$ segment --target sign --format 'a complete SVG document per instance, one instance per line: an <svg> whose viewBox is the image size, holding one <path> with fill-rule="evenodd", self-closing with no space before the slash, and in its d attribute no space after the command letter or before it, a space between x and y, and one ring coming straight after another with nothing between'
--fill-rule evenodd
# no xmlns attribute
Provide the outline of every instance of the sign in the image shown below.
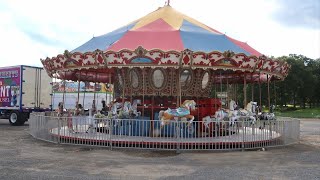
<svg viewBox="0 0 320 180"><path fill-rule="evenodd" d="M65 84L62 80L61 82L54 82L53 85L53 92L56 93L65 93L63 92L70 93L77 93L79 88L79 90L80 93L85 92L87 92L106 93L108 93L112 94L113 90L113 88L112 84L96 83L96 84L91 82L89 83L80 82L80 87L78 87L78 82L65 82Z"/></svg>
<svg viewBox="0 0 320 180"><path fill-rule="evenodd" d="M12 67L14 68L10 68L0 69L0 106L3 107L17 107L19 106L20 96L20 67Z"/></svg>

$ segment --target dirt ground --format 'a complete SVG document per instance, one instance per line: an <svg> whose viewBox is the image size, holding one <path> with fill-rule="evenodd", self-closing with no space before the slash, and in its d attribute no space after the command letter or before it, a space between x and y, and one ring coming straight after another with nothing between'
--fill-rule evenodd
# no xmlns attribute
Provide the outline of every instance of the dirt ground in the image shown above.
<svg viewBox="0 0 320 180"><path fill-rule="evenodd" d="M308 180L315 179L320 179L320 119L306 120L301 120L301 140L298 144L277 148L270 148L265 151L260 150L221 152L187 152L179 154L175 152L165 151L129 150L114 149L112 151L107 148L96 148L77 146L62 145L50 143L34 139L28 133L28 123L20 127L13 127L9 125L8 120L1 119L0 122L0 179L64 179L160 179L257 179L261 180L274 179L295 179L299 180L304 179Z"/></svg>

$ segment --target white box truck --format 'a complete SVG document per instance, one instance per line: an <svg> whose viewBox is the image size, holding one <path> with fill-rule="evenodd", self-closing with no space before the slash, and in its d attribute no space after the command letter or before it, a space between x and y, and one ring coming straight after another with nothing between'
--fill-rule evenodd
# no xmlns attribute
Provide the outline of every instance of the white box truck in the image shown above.
<svg viewBox="0 0 320 180"><path fill-rule="evenodd" d="M51 106L52 80L48 75L42 67L36 67L21 65L18 66L4 67L0 67L0 118L8 118L11 125L22 125L28 120L30 112L51 110Z"/></svg>

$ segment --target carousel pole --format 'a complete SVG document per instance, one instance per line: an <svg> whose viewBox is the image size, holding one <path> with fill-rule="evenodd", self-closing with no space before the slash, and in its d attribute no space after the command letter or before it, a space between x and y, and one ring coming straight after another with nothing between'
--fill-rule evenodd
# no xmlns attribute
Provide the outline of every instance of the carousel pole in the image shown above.
<svg viewBox="0 0 320 180"><path fill-rule="evenodd" d="M96 104L96 88L97 76L97 72L95 75L94 90L94 99L92 103L92 116L94 112L95 114L96 112L96 107L97 109Z"/></svg>
<svg viewBox="0 0 320 180"><path fill-rule="evenodd" d="M254 101L254 89L253 76L253 72L251 75L251 101Z"/></svg>
<svg viewBox="0 0 320 180"><path fill-rule="evenodd" d="M79 97L80 98L79 94L80 92L80 83L81 75L81 71L80 71L78 79L78 88L77 97L76 108L76 112L80 111L79 110L79 106L78 105L80 101Z"/></svg>
<svg viewBox="0 0 320 180"><path fill-rule="evenodd" d="M213 76L214 88L215 95L214 93L214 98L217 99L217 94L216 81L216 75L214 72ZM215 110L217 110L217 103L215 103Z"/></svg>
<svg viewBox="0 0 320 180"><path fill-rule="evenodd" d="M56 85L56 77L53 76L52 85L52 89L51 104L51 112L54 108L55 100L55 93L53 87L53 85Z"/></svg>
<svg viewBox="0 0 320 180"><path fill-rule="evenodd" d="M222 71L220 71L220 94L221 92L220 98L220 102L222 102ZM222 106L222 105L221 104L221 106Z"/></svg>
<svg viewBox="0 0 320 180"><path fill-rule="evenodd" d="M275 101L274 99L275 106L276 108L277 104L276 91L276 84L274 80L274 95Z"/></svg>
<svg viewBox="0 0 320 180"><path fill-rule="evenodd" d="M246 85L247 87L246 78L246 72L244 75L244 85L243 89L244 95L244 107L246 107L247 101L247 96Z"/></svg>
<svg viewBox="0 0 320 180"><path fill-rule="evenodd" d="M261 72L259 72L259 97L260 103L259 101L260 107L261 112L262 110L262 98L261 85Z"/></svg>
<svg viewBox="0 0 320 180"><path fill-rule="evenodd" d="M111 74L109 71L109 85L108 83L110 89L111 85ZM106 101L108 105L111 101L111 94L109 94L109 98L110 96L109 101L109 103L106 99ZM113 96L114 87L112 87L112 94Z"/></svg>
<svg viewBox="0 0 320 180"><path fill-rule="evenodd" d="M270 81L269 76L269 74L267 74L267 82L268 96L268 103L269 113L270 111L270 86L269 83L270 85L269 79Z"/></svg>
<svg viewBox="0 0 320 180"><path fill-rule="evenodd" d="M122 69L122 77L123 81L122 96L122 109L124 109L124 104L125 96L124 98L125 94L125 89L126 85L125 76L125 72L124 71L126 70Z"/></svg>
<svg viewBox="0 0 320 180"><path fill-rule="evenodd" d="M143 89L142 98L142 106L143 104L142 109L142 117L144 117L145 103L145 71L143 67L142 72L142 77L143 75L142 80L142 85Z"/></svg>
<svg viewBox="0 0 320 180"><path fill-rule="evenodd" d="M66 96L65 98L66 94L65 96L66 90L66 80L64 80L63 85L64 83L63 97L62 103L64 108L65 108L65 100ZM66 72L63 74L65 74L64 78L66 78Z"/></svg>
<svg viewBox="0 0 320 180"><path fill-rule="evenodd" d="M85 97L87 88L86 87L86 82L84 82L84 90L83 103L83 108L85 108ZM87 74L86 72L86 76L87 78Z"/></svg>
<svg viewBox="0 0 320 180"><path fill-rule="evenodd" d="M177 83L178 81L177 86L178 84L177 90L177 94L178 92L177 97L177 107L180 107L181 103L181 81L180 83L181 77L180 78L181 74L180 68L179 67L177 72L178 74L177 80L178 79Z"/></svg>
<svg viewBox="0 0 320 180"><path fill-rule="evenodd" d="M230 101L229 96L229 80L228 82L229 76L227 76L227 83L226 81L227 85L227 91L226 89L227 93L227 97L226 100L227 98L226 107L229 107L229 99Z"/></svg>

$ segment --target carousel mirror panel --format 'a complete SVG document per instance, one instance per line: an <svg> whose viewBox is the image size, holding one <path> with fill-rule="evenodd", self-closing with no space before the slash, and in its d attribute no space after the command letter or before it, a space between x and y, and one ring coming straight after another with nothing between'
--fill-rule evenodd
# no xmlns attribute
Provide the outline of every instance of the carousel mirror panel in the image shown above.
<svg viewBox="0 0 320 180"><path fill-rule="evenodd" d="M122 89L123 85L123 79L121 75L121 73L119 70L117 74L118 80L118 84Z"/></svg>
<svg viewBox="0 0 320 180"><path fill-rule="evenodd" d="M209 73L208 72L204 72L203 76L202 77L201 85L202 89L204 89L208 86L209 80Z"/></svg>
<svg viewBox="0 0 320 180"><path fill-rule="evenodd" d="M186 88L190 87L190 86L192 82L192 73L190 69L186 69L182 70L182 71L180 75L180 79L181 87Z"/></svg>
<svg viewBox="0 0 320 180"><path fill-rule="evenodd" d="M130 72L129 76L130 74L130 78L131 86L134 88L138 88L139 86L139 77L137 72L136 69L131 69Z"/></svg>
<svg viewBox="0 0 320 180"><path fill-rule="evenodd" d="M152 82L155 88L160 89L164 86L165 82L165 76L164 72L160 69L155 69L152 74Z"/></svg>

